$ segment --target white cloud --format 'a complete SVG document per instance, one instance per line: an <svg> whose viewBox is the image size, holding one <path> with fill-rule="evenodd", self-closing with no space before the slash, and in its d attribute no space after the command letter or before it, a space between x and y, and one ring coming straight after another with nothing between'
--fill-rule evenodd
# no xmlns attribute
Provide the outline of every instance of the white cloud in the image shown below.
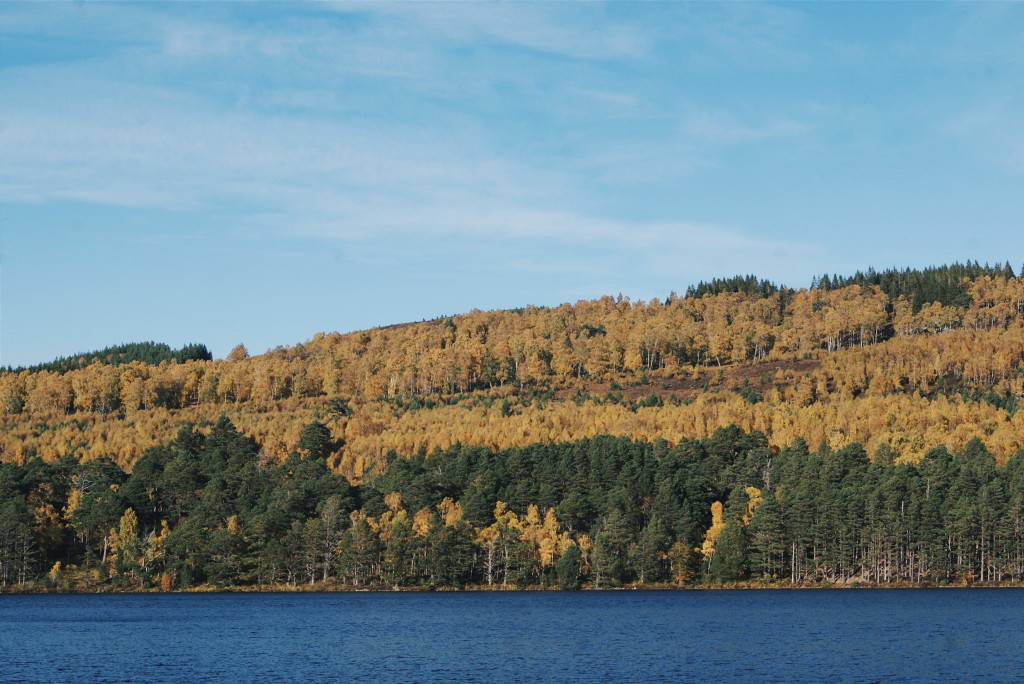
<svg viewBox="0 0 1024 684"><path fill-rule="evenodd" d="M373 19L350 31L341 23L301 21L265 29L151 12L142 44L129 43L113 58L10 71L4 83L15 94L0 106L5 125L0 132L0 198L9 202L81 201L115 206L231 215L234 230L286 233L365 246L373 241L387 249L415 251L432 240L525 247L521 263L540 269L588 268L632 254L632 259L670 269L685 255L715 253L754 257L781 246L718 227L666 220L634 221L606 218L599 209L602 189L626 176L634 182L702 169L707 151L687 145L733 145L802 134L804 127L785 118L746 119L696 106L686 110L677 138L661 141L638 129L635 138L606 135L564 143L544 128L556 121L585 121L596 106L605 115L655 122L670 128L673 118L620 79L589 71L586 82L554 76L551 89L538 88L529 74L517 74L518 61L493 60L474 71L471 58L459 57L468 73L451 69L452 45L476 46L497 54L507 45L576 61L645 59L655 33L605 19L592 5L341 5L342 13L365 12ZM502 141L492 122L472 108L516 107L526 92L533 98L535 120L505 124L527 127L519 146ZM358 88L349 77L398 78L409 85ZM525 86L504 94L500 89L517 78ZM587 248L573 257L572 246Z"/></svg>

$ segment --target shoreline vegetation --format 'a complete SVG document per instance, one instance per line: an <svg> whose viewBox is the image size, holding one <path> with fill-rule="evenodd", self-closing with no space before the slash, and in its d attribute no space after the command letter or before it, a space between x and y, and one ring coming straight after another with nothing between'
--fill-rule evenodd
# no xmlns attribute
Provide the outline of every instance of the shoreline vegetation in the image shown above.
<svg viewBox="0 0 1024 684"><path fill-rule="evenodd" d="M760 433L722 427L707 439L649 443L609 437L499 451L462 447L396 459L373 481L355 486L326 468L326 456L332 448L328 427L315 421L305 427L299 449L279 466L259 465L260 446L222 418L207 433L185 425L172 443L148 451L129 474L105 459L0 465L0 585L38 591L239 590L481 589L746 588L1015 585L1024 581L1024 450L999 467L979 439L954 453L937 446L917 465L872 461L860 445L811 451L802 439L776 453Z"/></svg>
<svg viewBox="0 0 1024 684"><path fill-rule="evenodd" d="M632 584L615 587L597 587L585 585L569 590L554 586L528 586L524 587L479 585L459 587L430 587L358 586L330 583L254 586L243 585L218 587L209 585L195 586L165 591L158 587L140 588L122 588L106 585L89 588L58 588L35 584L21 586L11 585L0 587L0 595L48 594L53 595L98 594L198 594L283 593L319 594L336 593L465 593L484 592L507 593L543 593L573 591L588 592L617 592L640 591L673 592L741 590L745 591L776 590L792 591L841 590L994 589L1024 589L1024 581L943 584L930 582L914 583L884 583L864 582L791 584L787 582L744 581L724 584L704 584L682 585L667 583Z"/></svg>
<svg viewBox="0 0 1024 684"><path fill-rule="evenodd" d="M1024 371L1024 280L1006 267L968 265L817 278L809 290L793 290L748 277L714 281L649 304L610 297L570 305L468 314L312 340L251 358L242 344L219 362L202 346L124 345L38 367L0 371L0 592L14 587L69 591L275 587L524 588L918 586L1014 586L1024 581Z"/></svg>

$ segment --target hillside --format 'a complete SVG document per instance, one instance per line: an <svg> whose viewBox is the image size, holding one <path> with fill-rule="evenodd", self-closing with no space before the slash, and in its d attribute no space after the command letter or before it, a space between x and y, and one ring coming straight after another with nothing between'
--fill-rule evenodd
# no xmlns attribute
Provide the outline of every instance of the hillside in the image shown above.
<svg viewBox="0 0 1024 684"><path fill-rule="evenodd" d="M763 432L773 447L781 448L797 437L837 449L854 442L912 463L935 445L958 450L973 437L982 439L1001 464L1024 445L1024 431L1015 404L1023 396L1024 280L981 272L923 297L918 289L948 278L951 266L930 273L896 272L902 285L871 272L853 284L797 290L778 288L744 278L645 303L607 297L554 307L470 313L433 321L343 334L330 333L258 356L232 355L232 360L89 365L73 371L0 372L0 459L19 464L36 455L50 462L68 454L83 459L105 456L128 469L148 447L171 440L181 423L212 424L222 414L261 443L267 456L278 463L294 448L303 425L315 417L325 420L344 448L331 455L331 466L355 482L385 466L390 450L400 455L462 443L498 448L611 434L645 440L705 437L726 424ZM330 403L340 397L353 408L352 416L331 416Z"/></svg>
<svg viewBox="0 0 1024 684"><path fill-rule="evenodd" d="M795 290L747 277L702 283L684 295L644 303L609 297L555 307L483 312L346 334L322 334L296 346L250 357L241 344L225 360L97 358L86 366L0 371L0 588L73 590L220 587L375 587L703 585L744 581L764 585L1008 583L1024 581L1024 341L1024 279L978 266L817 278L811 289Z"/></svg>

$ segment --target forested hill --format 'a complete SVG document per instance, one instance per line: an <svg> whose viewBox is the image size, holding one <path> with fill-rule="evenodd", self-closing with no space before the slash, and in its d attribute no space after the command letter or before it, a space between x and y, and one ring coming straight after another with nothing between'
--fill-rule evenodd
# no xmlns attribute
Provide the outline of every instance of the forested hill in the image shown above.
<svg viewBox="0 0 1024 684"><path fill-rule="evenodd" d="M167 358L156 363L95 358L82 368L0 371L0 585L27 582L32 586L271 585L304 581L381 585L698 583L749 580L772 582L959 582L1020 580L1024 563L1022 463L1024 430L1024 281L1009 270L969 265L816 279L813 288L794 290L749 276L718 281L648 303L608 297L552 307L480 312L347 334L320 334L304 343L251 357L241 344L224 360Z"/></svg>
<svg viewBox="0 0 1024 684"><path fill-rule="evenodd" d="M975 273L974 265L863 276L864 284L804 289L766 287L755 278L746 279L756 292L723 290L644 303L609 297L552 307L469 313L437 320L345 334L319 334L309 341L256 356L233 352L228 359L113 365L96 361L81 369L0 372L0 459L19 464L36 455L50 462L68 454L83 459L105 455L127 468L148 448L171 439L181 423L211 424L223 413L278 461L288 455L310 417L332 418L331 429L344 446L331 455L330 465L355 481L384 467L389 451L402 455L461 443L499 448L612 434L645 440L705 437L726 424L763 432L776 449L802 436L811 445L863 444L872 456L881 449L911 462L939 444L958 451L973 437L982 439L1001 464L1022 446L1022 354L1024 350L1024 280L985 270L957 281L963 296L916 305L919 295L907 283L940 283L961 272ZM341 399L353 414L337 418L331 407ZM888 294L881 287L895 277L900 287Z"/></svg>

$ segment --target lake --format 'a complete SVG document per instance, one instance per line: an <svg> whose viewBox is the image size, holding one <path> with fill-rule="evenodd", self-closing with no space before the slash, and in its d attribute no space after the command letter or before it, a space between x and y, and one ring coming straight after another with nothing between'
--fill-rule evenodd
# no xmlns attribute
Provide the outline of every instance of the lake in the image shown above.
<svg viewBox="0 0 1024 684"><path fill-rule="evenodd" d="M939 589L931 590L867 590L619 592L49 595L0 595L0 682L376 681L430 682L625 681L839 681L843 682L1020 681L1024 667L1024 589Z"/></svg>

